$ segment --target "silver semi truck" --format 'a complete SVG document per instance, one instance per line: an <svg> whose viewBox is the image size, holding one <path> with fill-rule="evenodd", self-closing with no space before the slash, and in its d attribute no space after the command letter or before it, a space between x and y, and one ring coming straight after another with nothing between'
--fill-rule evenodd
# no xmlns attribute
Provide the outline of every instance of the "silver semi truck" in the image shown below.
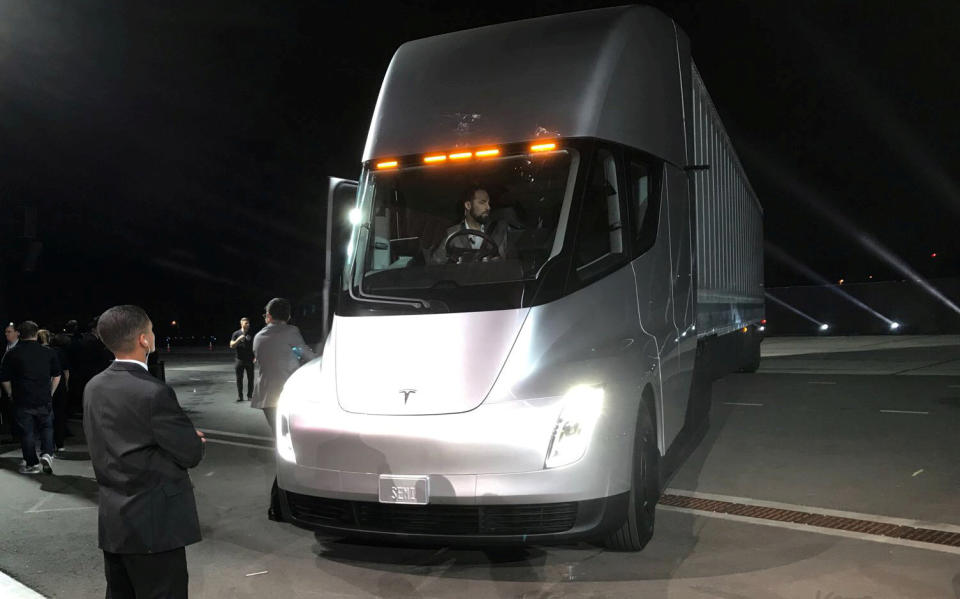
<svg viewBox="0 0 960 599"><path fill-rule="evenodd" d="M284 387L277 413L278 480L284 520L319 533L455 543L547 543L589 538L621 550L640 550L653 535L655 505L669 478L706 427L712 379L735 370L757 369L763 314L762 211L691 58L689 40L672 20L653 8L632 6L587 11L496 25L409 42L398 49L386 73L367 138L359 184L339 180L331 184L328 277L330 325L321 357L298 370Z"/></svg>

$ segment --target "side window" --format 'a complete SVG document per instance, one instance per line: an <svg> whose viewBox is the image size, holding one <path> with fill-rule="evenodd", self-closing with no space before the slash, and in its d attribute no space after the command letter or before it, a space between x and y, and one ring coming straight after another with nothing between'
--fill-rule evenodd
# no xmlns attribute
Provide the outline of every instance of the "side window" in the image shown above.
<svg viewBox="0 0 960 599"><path fill-rule="evenodd" d="M630 188L630 195L629 199L633 255L637 256L648 250L655 243L658 223L658 179L659 167L634 159L630 161L628 172L628 184Z"/></svg>
<svg viewBox="0 0 960 599"><path fill-rule="evenodd" d="M602 149L598 151L590 173L581 210L574 257L576 270L581 281L594 277L607 263L609 258L622 255L624 251L623 232L621 209L621 198L614 154Z"/></svg>
<svg viewBox="0 0 960 599"><path fill-rule="evenodd" d="M650 183L650 174L647 166L631 162L630 169L630 182L633 193L632 199L633 217L633 231L634 239L639 241L643 230L644 221L649 209Z"/></svg>

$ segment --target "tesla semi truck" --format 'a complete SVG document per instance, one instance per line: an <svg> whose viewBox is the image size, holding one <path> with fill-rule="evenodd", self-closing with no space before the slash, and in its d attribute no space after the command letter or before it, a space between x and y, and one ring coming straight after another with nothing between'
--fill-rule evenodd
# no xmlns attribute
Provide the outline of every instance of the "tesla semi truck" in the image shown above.
<svg viewBox="0 0 960 599"><path fill-rule="evenodd" d="M319 534L444 543L554 543L588 539L618 550L641 550L653 534L656 502L670 477L706 428L712 379L737 370L757 369L763 314L762 211L692 59L689 40L672 20L654 8L629 5L494 25L408 42L397 50L387 70L369 128L358 184L334 185L353 202L342 217L342 232L327 234L331 254L330 325L321 357L296 371L283 389L277 414L277 466L283 519Z"/></svg>

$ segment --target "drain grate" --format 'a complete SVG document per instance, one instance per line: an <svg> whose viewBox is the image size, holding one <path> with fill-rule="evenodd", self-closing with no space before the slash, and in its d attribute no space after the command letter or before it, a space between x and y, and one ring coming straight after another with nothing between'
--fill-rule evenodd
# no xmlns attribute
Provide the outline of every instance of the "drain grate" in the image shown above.
<svg viewBox="0 0 960 599"><path fill-rule="evenodd" d="M785 509L757 506L739 503L669 494L663 494L659 503L663 505L700 511L712 512L761 519L801 524L818 527L874 535L955 547L960 547L960 533L915 527Z"/></svg>

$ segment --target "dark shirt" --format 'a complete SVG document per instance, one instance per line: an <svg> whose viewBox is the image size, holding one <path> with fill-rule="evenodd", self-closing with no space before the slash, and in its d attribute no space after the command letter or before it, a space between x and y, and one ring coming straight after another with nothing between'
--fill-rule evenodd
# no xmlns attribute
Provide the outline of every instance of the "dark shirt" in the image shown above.
<svg viewBox="0 0 960 599"><path fill-rule="evenodd" d="M66 371L70 370L70 360L69 356L67 352L67 348L63 346L57 346L51 345L51 348L55 351L58 361L60 367L62 371Z"/></svg>
<svg viewBox="0 0 960 599"><path fill-rule="evenodd" d="M253 345L253 335L250 333L244 333L241 328L232 334L231 339L231 343L241 337L245 338L235 346L236 354L237 359L244 362L253 362L254 358Z"/></svg>
<svg viewBox="0 0 960 599"><path fill-rule="evenodd" d="M7 352L0 366L0 381L11 383L15 407L31 410L47 410L51 403L51 378L62 374L55 350L41 345L36 341L21 340L16 347Z"/></svg>
<svg viewBox="0 0 960 599"><path fill-rule="evenodd" d="M80 371L80 376L84 381L88 380L108 367L114 359L113 355L104 345L98 337L88 332L81 337L80 344L80 358L79 362L75 361L72 364L76 370Z"/></svg>

